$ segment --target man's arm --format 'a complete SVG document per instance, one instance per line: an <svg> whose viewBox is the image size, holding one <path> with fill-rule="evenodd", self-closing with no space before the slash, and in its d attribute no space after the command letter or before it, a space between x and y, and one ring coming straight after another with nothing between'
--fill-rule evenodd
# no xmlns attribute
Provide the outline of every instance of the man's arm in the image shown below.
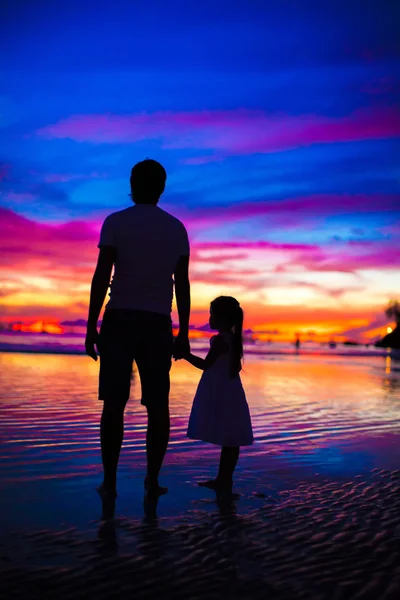
<svg viewBox="0 0 400 600"><path fill-rule="evenodd" d="M183 354L190 351L188 337L191 302L190 292L189 271L189 256L180 256L174 275L175 281L175 291L177 306L179 321L179 332L174 352L175 358L181 358Z"/></svg>
<svg viewBox="0 0 400 600"><path fill-rule="evenodd" d="M92 281L91 288L86 340L85 344L87 354L97 361L97 355L95 349L97 342L98 335L97 328L97 324L104 301L110 284L112 269L115 261L116 251L114 247L108 246L102 246L99 252L97 264Z"/></svg>

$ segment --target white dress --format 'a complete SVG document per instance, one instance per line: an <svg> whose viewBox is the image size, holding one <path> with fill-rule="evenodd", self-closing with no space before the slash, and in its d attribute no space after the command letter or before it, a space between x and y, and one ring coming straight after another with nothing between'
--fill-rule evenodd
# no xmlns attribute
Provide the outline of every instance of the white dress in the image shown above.
<svg viewBox="0 0 400 600"><path fill-rule="evenodd" d="M238 446L251 445L254 441L248 404L239 374L232 378L230 376L231 352L229 351L220 356L208 370L204 371L199 383L197 391L194 399L188 426L187 436L192 439L200 440L222 446ZM228 334L224 336L230 347L232 337ZM210 346L213 342L215 336L210 341Z"/></svg>

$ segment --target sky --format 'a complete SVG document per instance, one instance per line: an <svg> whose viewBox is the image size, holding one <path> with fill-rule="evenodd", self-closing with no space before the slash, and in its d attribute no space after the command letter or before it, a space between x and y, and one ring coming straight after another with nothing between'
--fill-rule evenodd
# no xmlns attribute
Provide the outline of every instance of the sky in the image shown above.
<svg viewBox="0 0 400 600"><path fill-rule="evenodd" d="M235 295L244 307L247 327L286 338L312 331L321 338L370 340L384 333L387 323L383 310L389 299L398 297L400 288L400 4L389 1L271 1L257 0L190 3L182 1L139 3L71 0L67 2L8 0L2 4L0 38L0 320L63 322L86 317L91 279L96 260L99 230L106 215L129 206L129 176L132 165L148 156L160 161L168 171L168 182L160 206L180 218L187 227L191 241L192 321L197 326L206 322L209 302L220 293Z"/></svg>

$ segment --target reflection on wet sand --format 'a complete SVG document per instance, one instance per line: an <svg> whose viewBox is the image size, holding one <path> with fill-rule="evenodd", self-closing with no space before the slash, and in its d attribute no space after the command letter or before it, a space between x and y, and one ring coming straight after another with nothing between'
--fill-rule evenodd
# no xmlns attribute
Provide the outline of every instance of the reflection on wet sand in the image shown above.
<svg viewBox="0 0 400 600"><path fill-rule="evenodd" d="M72 593L88 597L96 590L96 598L108 598L115 593L138 597L195 598L217 598L262 599L269 597L284 599L305 598L397 598L400 580L397 568L400 519L400 473L375 470L361 477L336 481L331 479L293 482L283 489L271 487L270 497L257 493L224 505L212 496L176 517L146 520L123 515L100 521L95 532L91 529L68 528L61 531L42 529L29 533L15 531L5 568L0 564L3 591L10 597L35 597L37 591L43 597L70 598Z"/></svg>
<svg viewBox="0 0 400 600"><path fill-rule="evenodd" d="M180 362L172 370L171 419L171 441L161 479L170 489L156 504L143 502L145 414L140 404L138 383L135 378L126 417L126 432L119 473L117 500L101 504L95 490L101 479L98 423L101 405L96 398L97 367L83 357L0 354L2 381L0 404L0 472L4 492L0 497L0 574L5 597L58 597L87 597L95 590L96 598L108 598L117 591L137 597L206 598L350 598L359 593L372 598L396 598L400 506L399 451L400 413L400 365L390 358L297 357L262 360L246 359L244 375L257 443L241 455L235 482L236 497L227 501L196 485L196 480L215 476L218 450L185 438L187 421L198 373Z"/></svg>

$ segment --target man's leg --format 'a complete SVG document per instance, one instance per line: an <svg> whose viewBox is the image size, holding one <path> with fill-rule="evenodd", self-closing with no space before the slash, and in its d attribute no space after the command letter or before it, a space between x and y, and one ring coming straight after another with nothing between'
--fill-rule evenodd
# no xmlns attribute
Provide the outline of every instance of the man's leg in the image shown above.
<svg viewBox="0 0 400 600"><path fill-rule="evenodd" d="M140 376L142 389L142 404L146 407L148 415L148 425L146 438L147 472L145 483L146 491L158 494L167 492L167 488L161 488L158 483L158 478L168 444L170 431L169 398L170 384L170 374L173 338L170 320L158 315L148 315L146 334L137 350L135 358Z"/></svg>
<svg viewBox="0 0 400 600"><path fill-rule="evenodd" d="M101 446L104 475L103 490L114 495L116 494L116 479L118 463L124 432L124 413L126 402L110 400L106 400L103 407L100 430L101 438Z"/></svg>
<svg viewBox="0 0 400 600"><path fill-rule="evenodd" d="M118 462L124 433L124 412L130 393L131 376L134 350L134 339L130 315L120 311L116 311L111 313L106 311L100 333L100 346L99 400L103 400L103 409L101 418L100 431L102 458L104 473L104 480L99 489L100 494L105 492L116 495L116 478Z"/></svg>
<svg viewBox="0 0 400 600"><path fill-rule="evenodd" d="M146 439L147 467L146 485L149 490L160 490L158 482L158 478L167 448L169 439L170 429L170 418L168 405L162 408L155 407L150 405L147 409L148 415L148 425Z"/></svg>

